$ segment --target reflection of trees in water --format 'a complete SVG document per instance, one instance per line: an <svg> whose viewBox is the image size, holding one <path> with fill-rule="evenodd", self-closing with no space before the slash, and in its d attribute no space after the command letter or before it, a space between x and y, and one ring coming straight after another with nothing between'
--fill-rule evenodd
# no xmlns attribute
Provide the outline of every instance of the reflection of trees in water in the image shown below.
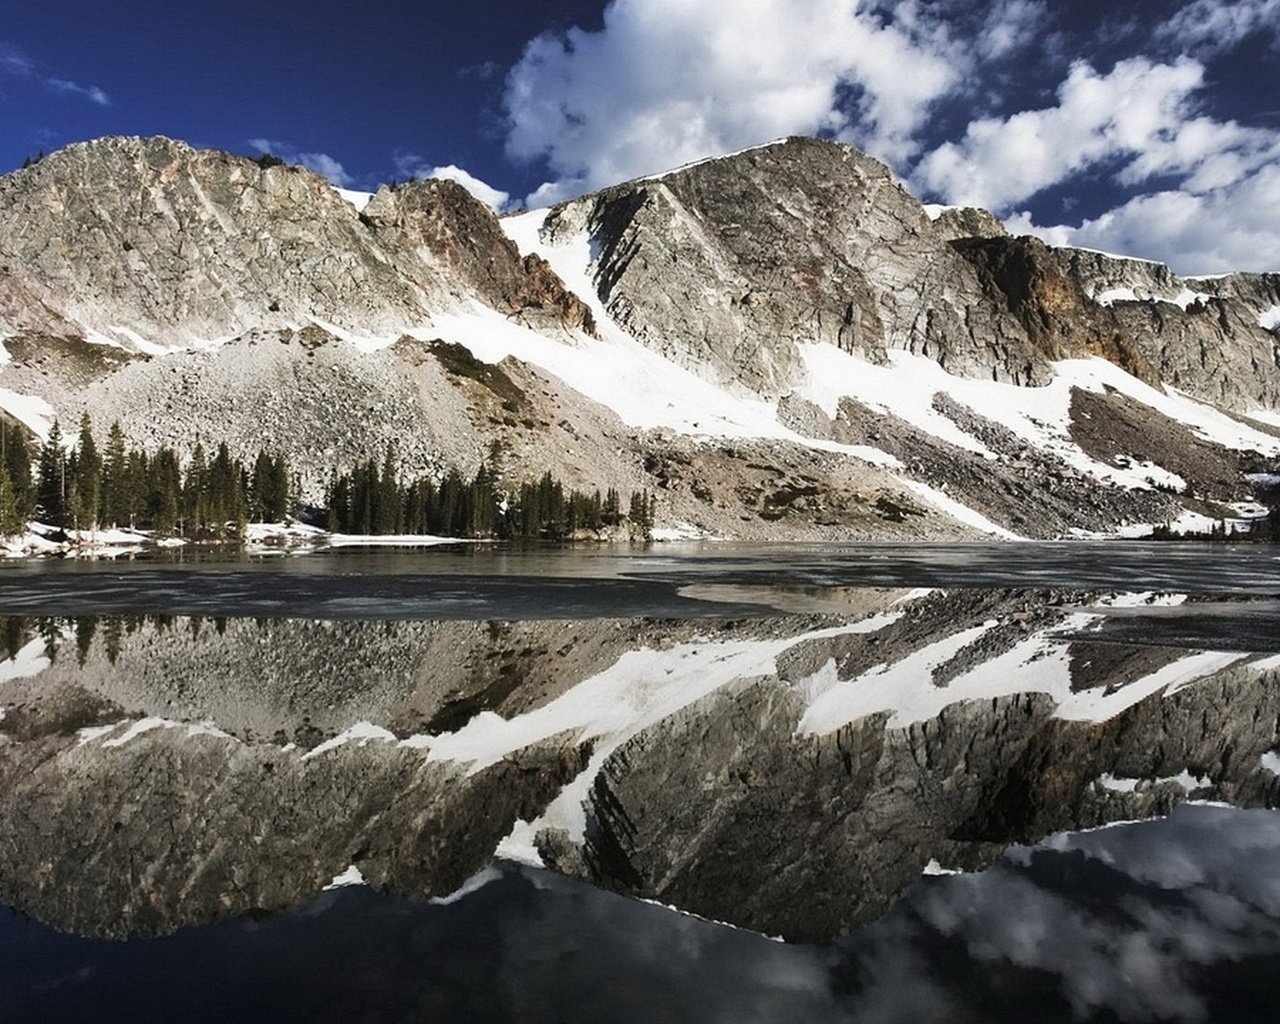
<svg viewBox="0 0 1280 1024"><path fill-rule="evenodd" d="M26 646L38 637L44 640L43 654L52 662L56 662L62 647L70 641L74 642L77 662L82 668L88 659L96 638L100 638L106 657L112 665L116 663L125 640L147 626L162 634L175 628L177 617L165 614L140 615L97 615L66 617L54 616L0 616L0 661L15 659ZM226 633L228 622L227 616L183 616L183 622L193 638L198 638L204 629L211 628L220 636ZM254 618L259 630L264 630L270 620L263 618Z"/></svg>

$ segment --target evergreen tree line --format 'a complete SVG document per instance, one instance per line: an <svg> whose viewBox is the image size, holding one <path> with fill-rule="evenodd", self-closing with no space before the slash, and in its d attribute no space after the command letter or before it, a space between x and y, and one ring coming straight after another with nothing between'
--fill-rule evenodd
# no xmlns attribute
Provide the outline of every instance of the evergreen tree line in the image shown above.
<svg viewBox="0 0 1280 1024"><path fill-rule="evenodd" d="M396 473L394 454L389 448L380 466L372 459L335 478L329 490L327 505L327 528L334 532L356 534L425 534L443 536L559 540L573 537L580 530L594 531L626 525L634 538L650 539L657 500L648 491L632 492L625 514L617 489L589 493L567 488L548 471L536 482L525 482L509 494L501 491L491 471L483 463L469 482L455 468L438 481L427 475L403 484Z"/></svg>
<svg viewBox="0 0 1280 1024"><path fill-rule="evenodd" d="M128 446L119 422L112 424L103 450L98 447L88 413L84 415L75 445L68 450L56 420L39 452L34 474L29 463L19 428L5 428L6 451L19 448L23 455L4 460L7 473L0 475L0 533L17 534L31 517L54 526L83 530L116 527L148 528L162 535L220 539L239 533L247 521L278 521L285 517L291 506L289 469L283 456L260 451L251 467L231 455L225 442L219 444L212 458L198 442L184 468L175 448L163 447L153 454ZM12 519L6 520L6 483L12 496Z"/></svg>
<svg viewBox="0 0 1280 1024"><path fill-rule="evenodd" d="M0 535L19 535L32 518L63 529L89 530L117 527L147 528L162 536L225 540L239 535L248 521L280 522L293 512L297 500L285 457L261 449L251 466L232 456L225 441L211 454L198 442L185 465L176 450L166 445L153 454L129 445L117 420L100 448L86 412L74 444L67 446L59 423L55 421L33 464L21 427L0 422ZM374 535L400 534L557 540L624 526L637 539L650 539L657 500L648 490L631 493L626 509L616 488L589 493L566 487L549 472L506 492L483 463L469 482L455 468L438 480L426 475L405 483L400 480L393 450L389 447L380 465L372 459L333 479L322 514L330 531Z"/></svg>

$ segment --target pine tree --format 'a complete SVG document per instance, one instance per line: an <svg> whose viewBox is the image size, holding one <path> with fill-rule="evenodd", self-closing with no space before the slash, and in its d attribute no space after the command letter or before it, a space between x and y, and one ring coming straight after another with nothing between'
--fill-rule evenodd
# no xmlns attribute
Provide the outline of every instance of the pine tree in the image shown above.
<svg viewBox="0 0 1280 1024"><path fill-rule="evenodd" d="M227 536L228 532L242 533L244 525L247 521L247 509L244 492L243 469L231 456L227 444L221 441L208 473L208 517L215 535L220 538Z"/></svg>
<svg viewBox="0 0 1280 1024"><path fill-rule="evenodd" d="M482 462L471 485L469 535L478 537L489 536L493 533L496 510L496 497L493 478L486 465Z"/></svg>
<svg viewBox="0 0 1280 1024"><path fill-rule="evenodd" d="M143 450L130 450L126 460L125 487L126 498L124 506L127 521L131 527L136 527L141 521L150 519L147 508L150 476L149 458Z"/></svg>
<svg viewBox="0 0 1280 1024"><path fill-rule="evenodd" d="M618 526L622 520L620 497L618 491L611 486L606 493L602 513L602 521L605 526Z"/></svg>
<svg viewBox="0 0 1280 1024"><path fill-rule="evenodd" d="M68 503L75 526L79 529L96 529L101 500L102 461L93 437L90 417L87 410L82 417L72 480L73 484Z"/></svg>
<svg viewBox="0 0 1280 1024"><path fill-rule="evenodd" d="M197 442L192 454L183 483L182 494L182 517L185 523L185 531L188 536L199 537L204 533L208 520L208 471L204 450L201 443Z"/></svg>
<svg viewBox="0 0 1280 1024"><path fill-rule="evenodd" d="M394 450L389 444L385 453L381 474L376 483L376 496L374 504L374 519L372 533L387 535L400 533L403 528L403 501L396 473Z"/></svg>
<svg viewBox="0 0 1280 1024"><path fill-rule="evenodd" d="M112 424L109 432L105 455L102 466L101 491L101 520L111 526L118 526L130 521L130 491L128 475L128 457L123 430L118 420Z"/></svg>
<svg viewBox="0 0 1280 1024"><path fill-rule="evenodd" d="M20 426L0 422L0 460L8 471L14 494L15 506L20 516L26 521L35 515L35 491L33 486L31 460L23 430Z"/></svg>
<svg viewBox="0 0 1280 1024"><path fill-rule="evenodd" d="M0 462L0 536L7 537L18 536L25 532L26 526L25 517L21 514L10 478L7 466Z"/></svg>
<svg viewBox="0 0 1280 1024"><path fill-rule="evenodd" d="M630 498L628 519L629 523L629 531L632 537L636 539L651 540L655 502L650 496L649 492L647 490L640 492L633 492Z"/></svg>
<svg viewBox="0 0 1280 1024"><path fill-rule="evenodd" d="M249 487L250 497L250 514L253 519L264 522L278 522L285 519L290 505L289 492L290 488L288 466L283 456L273 456L265 450L260 450L255 460Z"/></svg>
<svg viewBox="0 0 1280 1024"><path fill-rule="evenodd" d="M37 512L43 522L53 526L66 527L68 514L66 498L67 489L66 454L62 444L62 438L59 422L55 420L40 451L38 461L38 478L36 498Z"/></svg>
<svg viewBox="0 0 1280 1024"><path fill-rule="evenodd" d="M328 521L327 525L330 532L351 532L350 478L344 474L336 478L329 490L328 503Z"/></svg>
<svg viewBox="0 0 1280 1024"><path fill-rule="evenodd" d="M164 447L159 450L148 466L149 482L148 486L147 513L156 532L165 535L173 533L177 527L182 512L183 500L180 464L176 453L172 448Z"/></svg>

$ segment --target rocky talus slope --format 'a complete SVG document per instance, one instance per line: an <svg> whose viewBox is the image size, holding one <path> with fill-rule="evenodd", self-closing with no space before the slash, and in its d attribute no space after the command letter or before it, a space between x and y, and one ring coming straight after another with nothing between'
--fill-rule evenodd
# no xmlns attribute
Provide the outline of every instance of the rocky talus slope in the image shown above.
<svg viewBox="0 0 1280 1024"><path fill-rule="evenodd" d="M796 138L609 188L546 211L502 219L454 183L432 180L385 188L357 203L311 172L193 148L168 139L109 138L71 146L0 180L0 411L41 435L55 418L74 423L87 408L102 428L118 418L131 438L149 447L224 439L247 459L263 444L284 450L313 500L333 473L394 446L405 475L474 469L500 452L499 474L514 483L549 470L574 486L656 491L659 527L695 534L745 537L1054 536L1197 516L1202 524L1255 497L1246 473L1272 471L1280 445L1274 411L1280 399L1280 276L1255 274L1183 281L1160 265L1014 239L984 210L926 211L879 163L843 145ZM1193 473L1180 455L1189 436L1198 448Z"/></svg>

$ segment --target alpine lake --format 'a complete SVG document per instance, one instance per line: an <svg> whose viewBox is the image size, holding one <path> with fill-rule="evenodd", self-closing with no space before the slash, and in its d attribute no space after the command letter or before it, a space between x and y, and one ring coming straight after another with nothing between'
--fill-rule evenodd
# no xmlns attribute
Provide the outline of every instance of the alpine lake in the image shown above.
<svg viewBox="0 0 1280 1024"><path fill-rule="evenodd" d="M738 1021L1239 1021L1280 1019L1280 549L1270 545L1106 544L655 546L648 548L352 548L297 555L22 561L0 569L0 1021Z"/></svg>

